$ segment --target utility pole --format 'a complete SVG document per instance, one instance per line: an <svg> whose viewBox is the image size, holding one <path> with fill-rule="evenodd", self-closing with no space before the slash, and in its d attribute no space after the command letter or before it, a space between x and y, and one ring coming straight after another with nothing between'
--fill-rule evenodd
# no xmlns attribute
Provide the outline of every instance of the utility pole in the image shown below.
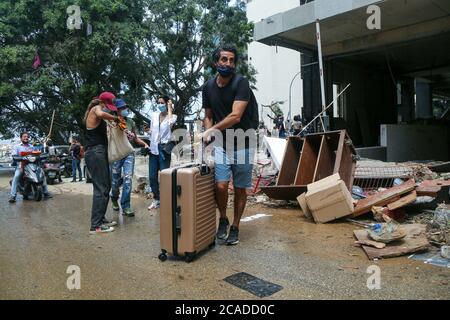
<svg viewBox="0 0 450 320"><path fill-rule="evenodd" d="M325 109L326 99L325 95L324 74L323 64L322 53L321 39L320 28L320 23L318 18L316 21L316 33L318 49L319 70L320 74L321 93L321 97L322 113ZM320 116L320 119L324 132L326 132L328 128L325 127L322 116Z"/></svg>

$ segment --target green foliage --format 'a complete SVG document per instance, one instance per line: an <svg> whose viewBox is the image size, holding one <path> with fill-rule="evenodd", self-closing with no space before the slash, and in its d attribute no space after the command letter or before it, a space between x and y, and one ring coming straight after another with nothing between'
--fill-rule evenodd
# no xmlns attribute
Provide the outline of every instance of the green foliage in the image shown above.
<svg viewBox="0 0 450 320"><path fill-rule="evenodd" d="M218 42L234 42L243 54L251 38L253 26L247 22L243 0L232 6L229 0L59 0L2 0L0 4L0 134L7 136L24 129L41 136L48 135L53 109L56 113L52 137L56 142L68 139L70 132L83 134L82 118L90 100L102 91L111 91L125 98L129 104L139 110L147 99L155 98L163 92L171 95L176 105L176 112L181 120L189 114L203 82L215 72L211 67L211 54ZM81 30L69 30L66 24L68 16L66 9L73 4L80 5L83 25ZM245 55L241 55L240 72L252 78L254 71L247 65ZM35 70L32 66L36 52L40 57L42 66ZM92 27L92 34L88 35L86 30L89 23Z"/></svg>

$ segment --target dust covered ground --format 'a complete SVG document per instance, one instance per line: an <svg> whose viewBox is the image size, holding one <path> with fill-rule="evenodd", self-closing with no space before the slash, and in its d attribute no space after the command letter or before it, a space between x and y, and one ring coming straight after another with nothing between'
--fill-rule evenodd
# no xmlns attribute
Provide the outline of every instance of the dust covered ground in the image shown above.
<svg viewBox="0 0 450 320"><path fill-rule="evenodd" d="M240 223L240 243L236 246L217 245L190 264L170 258L164 262L159 261L159 212L150 213L147 209L150 201L136 194L131 197L137 217L131 218L114 213L110 207L107 216L119 222L115 232L109 234L90 236L89 231L92 185L83 182L71 183L66 178L62 184L49 187L55 198L43 202L23 201L20 195L16 204L8 204L10 173L1 173L0 181L0 299L259 299L254 295L222 280L241 271L281 286L283 290L263 299L450 299L450 270L403 257L369 262L362 249L354 245L353 230L358 227L344 222L317 225L306 220L295 206L284 207L265 203L252 203L245 212L248 221ZM66 283L69 276L66 272L70 265L80 266L81 275L81 290L68 290ZM367 286L368 275L367 268L372 265L380 266L381 273L381 289L369 290Z"/></svg>

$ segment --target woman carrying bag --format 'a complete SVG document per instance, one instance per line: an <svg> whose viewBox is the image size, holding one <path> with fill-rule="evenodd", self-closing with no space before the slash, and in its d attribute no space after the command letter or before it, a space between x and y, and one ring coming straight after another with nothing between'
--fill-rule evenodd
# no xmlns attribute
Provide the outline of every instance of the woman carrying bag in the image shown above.
<svg viewBox="0 0 450 320"><path fill-rule="evenodd" d="M114 231L113 226L117 224L115 221L108 221L105 216L109 200L109 192L111 188L111 181L108 157L108 144L107 125L104 120L110 121L119 122L119 117L110 113L116 113L117 109L113 102L115 96L109 92L104 92L91 101L86 111L83 122L86 128L86 146L85 159L87 168L91 174L93 185L93 198L91 214L91 223L90 234L108 233Z"/></svg>
<svg viewBox="0 0 450 320"><path fill-rule="evenodd" d="M149 171L150 184L153 194L153 203L147 208L150 210L159 208L160 203L160 199L158 175L160 171L170 167L172 149L176 145L171 139L171 128L177 119L177 116L173 114L173 105L171 100L167 96L163 96L158 99L157 109L158 110L152 113L149 135L150 133L150 148Z"/></svg>

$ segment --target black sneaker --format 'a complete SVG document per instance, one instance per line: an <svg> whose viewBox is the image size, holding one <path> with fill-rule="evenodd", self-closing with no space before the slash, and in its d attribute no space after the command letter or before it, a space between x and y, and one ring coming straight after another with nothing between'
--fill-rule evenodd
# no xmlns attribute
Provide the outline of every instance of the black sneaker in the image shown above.
<svg viewBox="0 0 450 320"><path fill-rule="evenodd" d="M113 227L109 227L104 225L101 226L96 228L91 228L89 232L90 235L100 234L103 233L109 233L114 231L115 229Z"/></svg>
<svg viewBox="0 0 450 320"><path fill-rule="evenodd" d="M230 231L227 239L226 242L227 245L235 245L239 243L238 234L239 236L239 229L236 227L235 226L231 226L230 229Z"/></svg>
<svg viewBox="0 0 450 320"><path fill-rule="evenodd" d="M218 229L216 235L217 239L221 240L225 240L227 237L229 223L228 218L220 218L219 220L219 224Z"/></svg>
<svg viewBox="0 0 450 320"><path fill-rule="evenodd" d="M15 203L16 201L16 197L11 196L8 201L10 202L8 203Z"/></svg>
<svg viewBox="0 0 450 320"><path fill-rule="evenodd" d="M45 193L44 195L44 199L49 199L54 197L49 193Z"/></svg>

